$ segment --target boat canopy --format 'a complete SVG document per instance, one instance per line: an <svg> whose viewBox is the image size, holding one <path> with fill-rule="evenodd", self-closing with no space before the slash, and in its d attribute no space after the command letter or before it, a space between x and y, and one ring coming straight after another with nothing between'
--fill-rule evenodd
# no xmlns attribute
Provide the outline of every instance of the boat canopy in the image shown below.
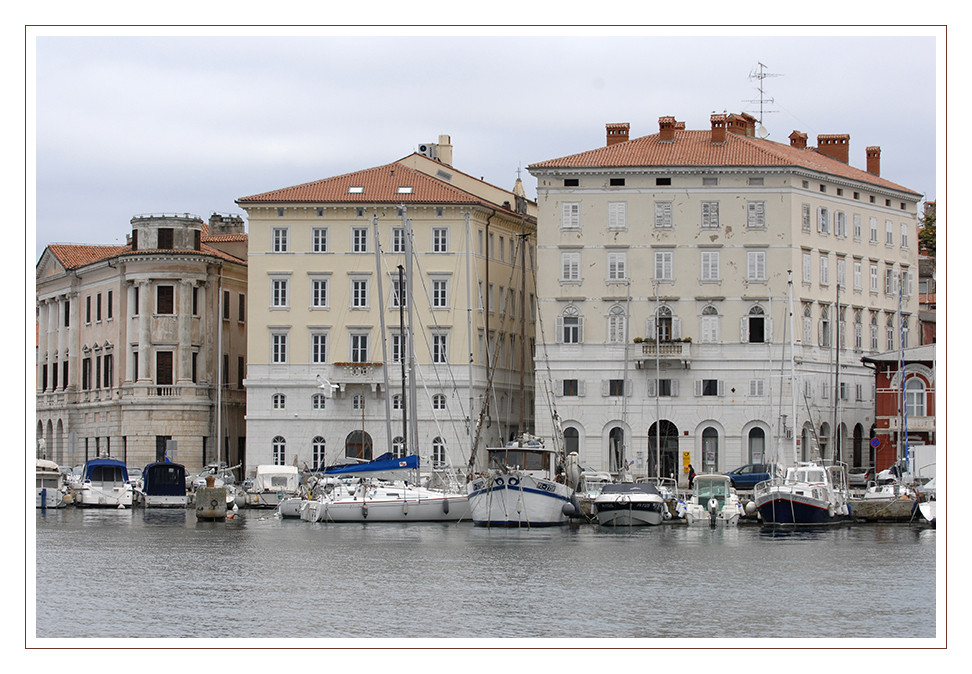
<svg viewBox="0 0 972 674"><path fill-rule="evenodd" d="M257 465L253 484L253 490L258 492L267 491L296 491L299 486L299 470L294 466L266 465Z"/></svg>
<svg viewBox="0 0 972 674"><path fill-rule="evenodd" d="M90 460L85 464L84 473L84 479L99 482L129 482L129 477L125 463L118 460L105 458L103 459L94 459Z"/></svg>
<svg viewBox="0 0 972 674"><path fill-rule="evenodd" d="M36 470L39 472L48 472L59 473L59 467L57 463L53 461L45 459L36 459Z"/></svg>
<svg viewBox="0 0 972 674"><path fill-rule="evenodd" d="M149 496L186 496L186 471L183 465L166 461L149 464L143 469L143 491Z"/></svg>
<svg viewBox="0 0 972 674"><path fill-rule="evenodd" d="M623 482L621 483L613 483L605 484L601 494L618 494L635 492L640 493L651 494L661 496L661 494L654 484L646 483L637 483Z"/></svg>
<svg viewBox="0 0 972 674"><path fill-rule="evenodd" d="M380 474L389 474L393 476L402 471L419 468L420 463L418 455L411 455L401 458L394 458L390 452L386 452L374 460L367 463L347 464L329 467L322 472L326 476L363 476L376 477Z"/></svg>

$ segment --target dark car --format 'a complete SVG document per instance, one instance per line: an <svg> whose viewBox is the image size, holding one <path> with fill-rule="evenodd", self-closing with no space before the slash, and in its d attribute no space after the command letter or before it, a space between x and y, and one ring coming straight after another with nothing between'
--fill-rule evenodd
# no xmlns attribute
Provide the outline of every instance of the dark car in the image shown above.
<svg viewBox="0 0 972 674"><path fill-rule="evenodd" d="M872 476L869 468L865 467L853 467L848 469L848 484L852 487L866 487L871 476Z"/></svg>
<svg viewBox="0 0 972 674"><path fill-rule="evenodd" d="M775 477L780 473L779 468L776 464L748 464L735 469L725 474L730 478L733 488L739 489L750 490L758 483Z"/></svg>

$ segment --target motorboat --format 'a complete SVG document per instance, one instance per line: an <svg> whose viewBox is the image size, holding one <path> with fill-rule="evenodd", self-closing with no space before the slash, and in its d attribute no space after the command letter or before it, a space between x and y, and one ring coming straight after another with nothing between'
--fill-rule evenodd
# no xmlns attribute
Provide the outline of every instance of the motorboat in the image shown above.
<svg viewBox="0 0 972 674"><path fill-rule="evenodd" d="M505 447L487 448L489 470L469 481L466 486L473 522L481 526L530 527L556 526L565 524L570 516L579 514L580 510L573 488L568 485L565 474L556 475L555 451L546 448L537 438L525 435L519 440L510 442Z"/></svg>
<svg viewBox="0 0 972 674"><path fill-rule="evenodd" d="M692 498L686 503L683 518L689 525L732 526L737 524L744 511L743 507L729 476L716 474L701 474L694 478Z"/></svg>
<svg viewBox="0 0 972 674"><path fill-rule="evenodd" d="M650 483L626 482L605 484L600 494L593 499L593 506L600 526L619 526L658 525L663 522L665 513L668 509L666 501L656 486Z"/></svg>
<svg viewBox="0 0 972 674"><path fill-rule="evenodd" d="M142 481L141 496L146 507L186 507L189 502L189 498L186 487L186 468L180 464L167 461L150 463L142 470Z"/></svg>
<svg viewBox="0 0 972 674"><path fill-rule="evenodd" d="M194 494L197 490L208 486L212 488L224 488L226 508L231 510L245 503L245 496L244 491L236 482L236 478L232 468L221 462L215 462L206 465L191 481L191 488ZM213 482L211 487L207 482L207 477L213 477Z"/></svg>
<svg viewBox="0 0 972 674"><path fill-rule="evenodd" d="M255 476L245 489L245 502L248 507L261 508L276 508L281 501L298 495L300 490L300 473L296 466L265 465L256 466Z"/></svg>
<svg viewBox="0 0 972 674"><path fill-rule="evenodd" d="M936 525L936 517L937 495L936 478L932 478L930 481L921 486L918 490L920 500L918 504L918 508L924 519L934 526Z"/></svg>
<svg viewBox="0 0 972 674"><path fill-rule="evenodd" d="M120 508L129 507L133 504L133 488L129 480L126 466L124 462L108 458L99 458L87 461L84 465L82 480L76 499L76 504L81 507L116 507Z"/></svg>
<svg viewBox="0 0 972 674"><path fill-rule="evenodd" d="M66 492L64 476L56 462L38 458L36 462L36 507L44 509L49 508L58 508L66 506L67 502L65 498Z"/></svg>
<svg viewBox="0 0 972 674"><path fill-rule="evenodd" d="M784 479L774 478L757 484L754 489L754 502L763 525L820 525L840 522L851 514L847 503L849 494L844 467L840 465L826 466L811 462L800 462L795 466L788 468Z"/></svg>

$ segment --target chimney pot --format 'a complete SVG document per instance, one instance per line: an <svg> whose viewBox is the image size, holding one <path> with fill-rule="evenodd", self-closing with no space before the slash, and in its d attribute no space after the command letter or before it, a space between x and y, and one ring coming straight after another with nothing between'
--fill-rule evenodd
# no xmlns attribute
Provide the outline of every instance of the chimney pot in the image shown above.
<svg viewBox="0 0 972 674"><path fill-rule="evenodd" d="M659 118L659 140L662 142L673 142L676 123L675 117L671 116L664 116Z"/></svg>
<svg viewBox="0 0 972 674"><path fill-rule="evenodd" d="M726 142L726 114L713 114L710 118L712 127L711 136L711 142L714 144L721 144Z"/></svg>
<svg viewBox="0 0 972 674"><path fill-rule="evenodd" d="M611 146L620 143L625 142L629 139L630 123L609 123L605 125L606 127L606 145Z"/></svg>
<svg viewBox="0 0 972 674"><path fill-rule="evenodd" d="M817 151L833 159L840 161L845 164L849 163L849 142L850 138L849 134L825 134L817 136Z"/></svg>
<svg viewBox="0 0 972 674"><path fill-rule="evenodd" d="M880 176L880 164L881 148L878 146L870 146L866 148L866 171L876 176Z"/></svg>
<svg viewBox="0 0 972 674"><path fill-rule="evenodd" d="M799 149L806 149L808 137L806 133L795 130L789 135L790 142L790 146Z"/></svg>

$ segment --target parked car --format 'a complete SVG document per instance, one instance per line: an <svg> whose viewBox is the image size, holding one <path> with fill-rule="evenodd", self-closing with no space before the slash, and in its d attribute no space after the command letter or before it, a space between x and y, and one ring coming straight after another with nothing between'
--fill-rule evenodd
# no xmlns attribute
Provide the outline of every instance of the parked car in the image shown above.
<svg viewBox="0 0 972 674"><path fill-rule="evenodd" d="M750 490L758 483L772 478L782 474L780 467L775 464L748 464L735 469L725 474L730 478L733 488L739 489Z"/></svg>
<svg viewBox="0 0 972 674"><path fill-rule="evenodd" d="M848 469L848 484L852 487L866 487L868 482L872 476L870 469L866 467L853 467Z"/></svg>

